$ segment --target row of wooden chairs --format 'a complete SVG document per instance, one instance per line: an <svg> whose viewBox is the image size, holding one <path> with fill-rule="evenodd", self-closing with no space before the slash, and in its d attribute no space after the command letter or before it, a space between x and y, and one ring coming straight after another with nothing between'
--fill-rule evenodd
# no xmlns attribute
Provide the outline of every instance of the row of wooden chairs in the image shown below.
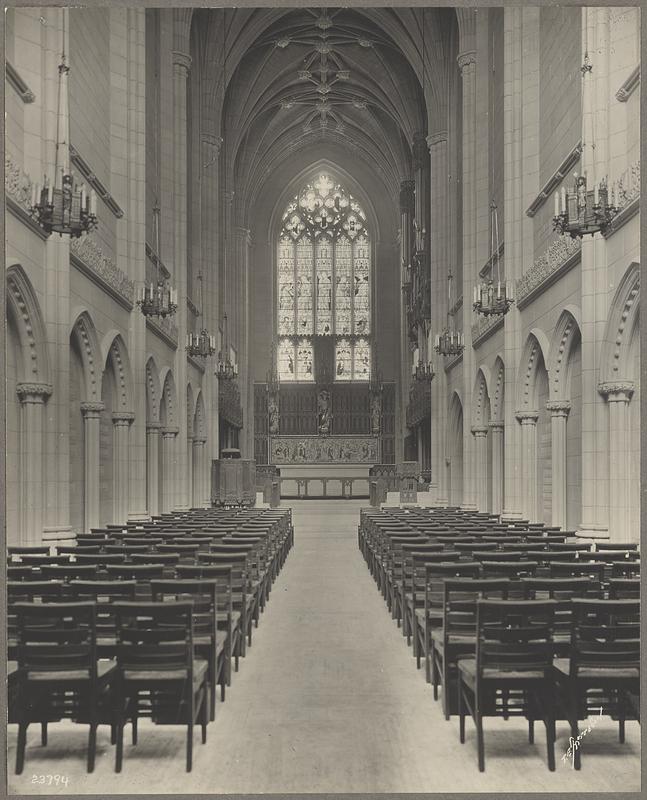
<svg viewBox="0 0 647 800"><path fill-rule="evenodd" d="M9 567L8 598L10 679L10 721L19 723L16 771L23 769L27 725L39 720L44 745L47 741L47 723L68 716L89 724L88 771L94 768L97 724L110 723L112 740L117 746L115 766L120 770L123 756L123 726L130 720L134 745L137 740L137 719L149 715L157 723L187 724L187 770L191 769L193 725L202 724L204 741L207 722L215 718L216 687L220 686L221 700L225 700L225 687L231 685L232 659L237 670L239 657L244 657L273 583L294 541L290 511L248 515L245 525L227 523L227 543L220 537L205 536L197 549L182 550L186 531L168 543L172 549L159 552L152 533L144 552L121 553L91 552L62 553L55 557L73 555L75 560L49 564L46 552L13 551L20 564ZM98 539L115 539L116 529L92 533ZM80 626L85 637L76 641L70 631ZM139 640L124 638L126 630L136 630ZM128 609L131 616L130 628L122 624ZM81 669L73 659L87 658ZM88 608L92 607L92 624L88 623ZM178 606L177 620L173 615L171 606ZM137 666L137 651L145 659ZM184 661L179 664L181 642ZM182 515L183 524L192 518ZM75 619L77 609L83 622Z"/></svg>
<svg viewBox="0 0 647 800"><path fill-rule="evenodd" d="M528 719L530 741L534 737L533 721L544 718L547 732L549 768L554 769L554 725L556 708L564 708L573 736L577 738L577 720L589 709L591 697L602 697L606 711L618 718L620 740L624 741L624 719L637 716L631 700L638 692L638 650L637 625L639 588L637 547L613 544L591 550L589 545L565 541L558 531L543 531L540 542L529 543L534 549L518 547L524 537L535 537L534 529L516 530L514 543L503 539L484 546L485 534L470 537L470 547L458 547L467 538L467 527L483 528L483 520L465 522L465 516L456 512L457 530L452 526L453 512L442 514L442 525L430 523L428 515L404 513L399 508L396 514L363 510L358 534L360 549L393 617L399 622L420 668L423 657L427 680L433 684L435 700L442 686L443 713L448 720L453 713L460 717L460 735L463 742L465 714L472 713L477 729L479 768L484 769L482 717L494 713L508 717L522 712ZM609 615L627 612L625 638L608 661L598 686L577 665L580 648L579 602L588 603L586 614ZM550 610L550 623L544 643L551 656L530 678L528 664L513 662L523 649L519 631L521 615L513 609ZM515 630L493 648L499 660L489 663L480 641L492 643L491 621L482 609L482 630L479 626L479 608L482 603L500 604L492 613L508 616L498 620L502 631ZM621 635L612 625L610 636ZM486 675L497 679L488 685ZM573 763L579 769L579 752ZM488 673L493 663L499 668Z"/></svg>

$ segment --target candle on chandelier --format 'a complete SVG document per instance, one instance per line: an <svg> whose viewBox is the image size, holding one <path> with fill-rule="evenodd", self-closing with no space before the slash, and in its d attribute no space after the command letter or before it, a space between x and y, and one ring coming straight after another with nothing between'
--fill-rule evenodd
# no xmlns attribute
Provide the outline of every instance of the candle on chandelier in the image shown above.
<svg viewBox="0 0 647 800"><path fill-rule="evenodd" d="M599 185L596 183L594 187L594 204L595 206L599 206Z"/></svg>
<svg viewBox="0 0 647 800"><path fill-rule="evenodd" d="M90 215L96 216L97 207L96 206L96 193L93 188L90 192Z"/></svg>
<svg viewBox="0 0 647 800"><path fill-rule="evenodd" d="M565 187L562 187L561 192L561 205L562 213L563 215L566 211L566 191Z"/></svg>
<svg viewBox="0 0 647 800"><path fill-rule="evenodd" d="M559 216L559 195L558 191L555 191L554 198L554 215L555 217Z"/></svg>

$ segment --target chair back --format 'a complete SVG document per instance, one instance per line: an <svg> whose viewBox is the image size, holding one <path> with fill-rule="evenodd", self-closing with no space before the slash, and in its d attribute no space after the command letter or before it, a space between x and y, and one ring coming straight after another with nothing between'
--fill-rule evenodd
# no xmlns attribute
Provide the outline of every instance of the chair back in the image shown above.
<svg viewBox="0 0 647 800"><path fill-rule="evenodd" d="M115 602L113 606L116 621L117 659L121 674L127 680L150 680L171 678L184 681L190 691L193 681L193 601L145 602L133 602Z"/></svg>
<svg viewBox="0 0 647 800"><path fill-rule="evenodd" d="M554 616L557 603L553 600L500 600L478 599L477 604L477 627L476 660L477 677L482 677L486 668L501 673L516 673L545 672L553 665L553 638Z"/></svg>
<svg viewBox="0 0 647 800"><path fill-rule="evenodd" d="M517 560L519 561L490 561L481 559L484 577L490 578L503 577L511 579L515 579L525 576L535 576L539 564L535 561Z"/></svg>
<svg viewBox="0 0 647 800"><path fill-rule="evenodd" d="M88 564L68 563L70 564L41 566L41 574L44 580L59 580L68 581L76 579L80 579L91 580L97 577L98 567L94 564Z"/></svg>
<svg viewBox="0 0 647 800"><path fill-rule="evenodd" d="M484 598L507 599L510 585L509 580L495 579L452 578L444 580L443 591L443 635L446 642L455 637L474 636L476 632L477 601Z"/></svg>
<svg viewBox="0 0 647 800"><path fill-rule="evenodd" d="M611 577L608 582L608 591L609 599L634 599L640 597L640 586L641 582L639 577Z"/></svg>
<svg viewBox="0 0 647 800"><path fill-rule="evenodd" d="M611 563L611 578L618 578L623 577L630 578L635 578L640 576L640 561L625 560L623 561L615 561Z"/></svg>
<svg viewBox="0 0 647 800"><path fill-rule="evenodd" d="M208 636L215 647L216 637L218 605L218 581L213 579L176 579L171 581L151 581L152 600L158 602L179 601L190 600L193 604L193 636Z"/></svg>
<svg viewBox="0 0 647 800"><path fill-rule="evenodd" d="M635 670L637 679L640 663L640 599L601 600L575 599L572 602L572 625L570 671L571 677L576 677L581 669L606 669Z"/></svg>
<svg viewBox="0 0 647 800"><path fill-rule="evenodd" d="M16 651L20 680L68 679L72 683L80 679L89 679L91 688L97 676L96 631L96 605L92 602L60 603L15 603L17 640Z"/></svg>
<svg viewBox="0 0 647 800"><path fill-rule="evenodd" d="M583 560L578 560L571 562L551 562L549 566L550 572L550 577L583 576L587 576L601 583L603 579L606 565L602 562L595 562Z"/></svg>

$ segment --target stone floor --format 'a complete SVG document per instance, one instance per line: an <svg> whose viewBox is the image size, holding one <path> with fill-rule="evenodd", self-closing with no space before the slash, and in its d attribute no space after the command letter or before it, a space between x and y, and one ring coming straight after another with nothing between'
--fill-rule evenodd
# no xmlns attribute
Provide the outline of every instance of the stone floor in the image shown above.
<svg viewBox="0 0 647 800"><path fill-rule="evenodd" d="M615 725L604 718L584 740L581 772L575 772L560 759L568 746L568 728L562 723L558 726L557 771L551 774L546 767L544 736L538 725L535 745L528 745L525 722L518 719L485 721L486 773L478 773L474 730L468 719L466 744L459 744L457 719L446 722L398 629L391 619L356 546L360 501L294 502L295 545L278 580L249 651L208 734L208 743L202 746L196 733L193 773L184 773L184 729L141 724L138 746L126 745L123 773L114 775L114 752L107 729L100 730L97 764L94 774L86 775L83 755L87 729L70 723L51 726L48 748L40 747L38 725L30 731L24 775L14 776L16 728L9 727L9 792L18 794L129 793L496 792L638 791L640 787L640 730L637 723L627 723L627 743L618 745ZM35 784L32 776L63 774L70 780L65 789Z"/></svg>

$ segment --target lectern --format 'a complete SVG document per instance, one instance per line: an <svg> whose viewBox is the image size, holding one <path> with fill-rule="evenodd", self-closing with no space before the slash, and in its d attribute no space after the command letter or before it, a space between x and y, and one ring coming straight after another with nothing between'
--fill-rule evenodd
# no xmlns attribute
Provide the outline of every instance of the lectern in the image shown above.
<svg viewBox="0 0 647 800"><path fill-rule="evenodd" d="M239 450L234 448L227 448L222 450L220 459L212 460L211 479L211 497L212 505L218 506L253 505L255 501L255 459L242 459Z"/></svg>

